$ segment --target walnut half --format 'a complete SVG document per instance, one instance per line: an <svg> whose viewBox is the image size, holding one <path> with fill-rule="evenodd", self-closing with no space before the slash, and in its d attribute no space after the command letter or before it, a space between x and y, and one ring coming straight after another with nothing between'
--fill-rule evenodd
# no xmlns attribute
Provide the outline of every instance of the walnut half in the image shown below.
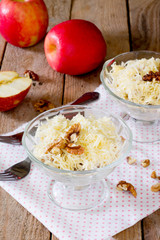
<svg viewBox="0 0 160 240"><path fill-rule="evenodd" d="M134 158L130 156L128 156L127 159L127 163L131 165L135 163L137 160Z"/></svg>
<svg viewBox="0 0 160 240"><path fill-rule="evenodd" d="M122 180L123 181L120 181L117 185L117 190L119 190L130 191L135 198L137 195L137 193L133 185L132 184Z"/></svg>
<svg viewBox="0 0 160 240"><path fill-rule="evenodd" d="M24 73L25 76L30 78L34 81L39 81L39 76L34 72L30 70L26 70Z"/></svg>
<svg viewBox="0 0 160 240"><path fill-rule="evenodd" d="M157 176L156 171L153 171L151 174L151 178L157 179L160 180L160 176Z"/></svg>
<svg viewBox="0 0 160 240"><path fill-rule="evenodd" d="M50 109L55 108L54 104L53 104L47 100L43 99L41 99L33 105L36 111L41 113Z"/></svg>
<svg viewBox="0 0 160 240"><path fill-rule="evenodd" d="M84 148L82 146L73 144L71 144L71 143L67 145L66 149L68 153L76 155L80 155L84 153Z"/></svg>
<svg viewBox="0 0 160 240"><path fill-rule="evenodd" d="M141 161L141 165L145 168L149 166L150 164L150 160L148 159L144 159L146 160Z"/></svg>
<svg viewBox="0 0 160 240"><path fill-rule="evenodd" d="M160 191L160 182L151 186L151 190L152 192L156 192Z"/></svg>

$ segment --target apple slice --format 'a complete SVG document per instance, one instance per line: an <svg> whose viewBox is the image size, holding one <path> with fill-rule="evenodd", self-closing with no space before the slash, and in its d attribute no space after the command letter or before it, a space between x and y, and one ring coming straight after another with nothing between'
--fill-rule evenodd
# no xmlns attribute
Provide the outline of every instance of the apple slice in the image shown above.
<svg viewBox="0 0 160 240"><path fill-rule="evenodd" d="M19 74L17 72L13 71L1 71L0 74L0 85L2 83L6 83L11 81L15 78L18 78L19 76Z"/></svg>
<svg viewBox="0 0 160 240"><path fill-rule="evenodd" d="M31 79L27 77L23 77L13 78L12 80L8 81L7 82L7 77L6 77L6 81L2 81L0 84L0 111L7 111L17 106L25 97L29 90L31 86L32 81ZM4 75L6 76L8 75Z"/></svg>

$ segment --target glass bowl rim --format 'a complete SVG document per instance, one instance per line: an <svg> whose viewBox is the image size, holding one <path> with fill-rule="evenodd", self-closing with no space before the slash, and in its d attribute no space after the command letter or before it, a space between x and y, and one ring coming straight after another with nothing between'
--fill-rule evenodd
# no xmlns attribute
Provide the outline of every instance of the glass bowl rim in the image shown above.
<svg viewBox="0 0 160 240"><path fill-rule="evenodd" d="M64 106L59 107L52 109L51 109L40 114L36 117L31 120L26 126L24 132L22 140L22 144L26 151L29 157L33 161L37 163L43 167L53 171L57 173L66 173L76 175L82 175L99 172L103 169L103 170L109 168L107 169L113 168L119 164L127 155L130 151L132 146L132 142L133 138L132 133L130 129L122 118L113 114L111 114L107 111L105 112L105 111L91 106L83 105L66 105ZM78 171L66 170L59 169L49 165L45 164L36 158L27 147L25 141L25 139L27 135L27 131L31 126L33 122L42 117L53 111L57 112L57 113L64 109L68 108L67 107L81 108L88 109L97 110L105 113L107 112L108 114L119 121L123 123L123 124L126 128L128 133L129 133L129 137L127 145L127 149L125 153L123 153L121 157L120 157L115 161L101 168L97 168L95 169Z"/></svg>
<svg viewBox="0 0 160 240"><path fill-rule="evenodd" d="M115 94L105 83L103 74L106 68L106 64L107 65L114 60L116 60L116 58L121 56L128 55L130 53L150 53L159 54L160 56L160 53L158 52L146 50L138 50L140 51L135 51L125 52L115 56L115 57L112 58L107 60L103 65L100 75L100 79L105 89L110 94L117 99L124 103L129 105L138 107L142 108L151 109L159 109L160 107L160 105L145 105L132 102L124 99Z"/></svg>

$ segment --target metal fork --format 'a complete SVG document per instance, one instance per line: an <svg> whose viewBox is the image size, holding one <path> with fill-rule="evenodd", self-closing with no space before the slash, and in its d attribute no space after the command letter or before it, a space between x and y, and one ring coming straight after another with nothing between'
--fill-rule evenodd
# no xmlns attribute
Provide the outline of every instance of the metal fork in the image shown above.
<svg viewBox="0 0 160 240"><path fill-rule="evenodd" d="M69 104L73 105L86 104L86 103L94 101L98 99L99 97L99 93L97 92L88 92L84 94L76 100L73 102ZM23 132L18 133L13 135L7 136L0 136L0 142L16 145L20 145L22 144L22 140Z"/></svg>
<svg viewBox="0 0 160 240"><path fill-rule="evenodd" d="M31 164L31 160L28 158L26 158L26 159L10 167L4 171L5 172L0 173L0 181L12 181L19 180L23 178L28 175L28 174L30 171Z"/></svg>

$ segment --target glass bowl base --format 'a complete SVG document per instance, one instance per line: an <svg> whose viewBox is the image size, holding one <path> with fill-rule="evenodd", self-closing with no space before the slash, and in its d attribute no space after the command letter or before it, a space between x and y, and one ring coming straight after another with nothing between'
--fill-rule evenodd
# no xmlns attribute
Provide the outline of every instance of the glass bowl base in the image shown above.
<svg viewBox="0 0 160 240"><path fill-rule="evenodd" d="M133 135L133 141L143 143L150 143L159 142L160 140L160 121L145 121L137 120L131 117L127 114L126 114L122 116L128 126L131 130Z"/></svg>
<svg viewBox="0 0 160 240"><path fill-rule="evenodd" d="M63 183L52 180L50 183L48 190L48 194L50 198L56 205L60 207L68 210L77 211L89 209L93 208L99 205L104 201L102 200L109 198L109 191L107 191L107 185L105 180L102 180L98 182L96 182L86 186L79 186L77 187L68 185L64 185Z"/></svg>

